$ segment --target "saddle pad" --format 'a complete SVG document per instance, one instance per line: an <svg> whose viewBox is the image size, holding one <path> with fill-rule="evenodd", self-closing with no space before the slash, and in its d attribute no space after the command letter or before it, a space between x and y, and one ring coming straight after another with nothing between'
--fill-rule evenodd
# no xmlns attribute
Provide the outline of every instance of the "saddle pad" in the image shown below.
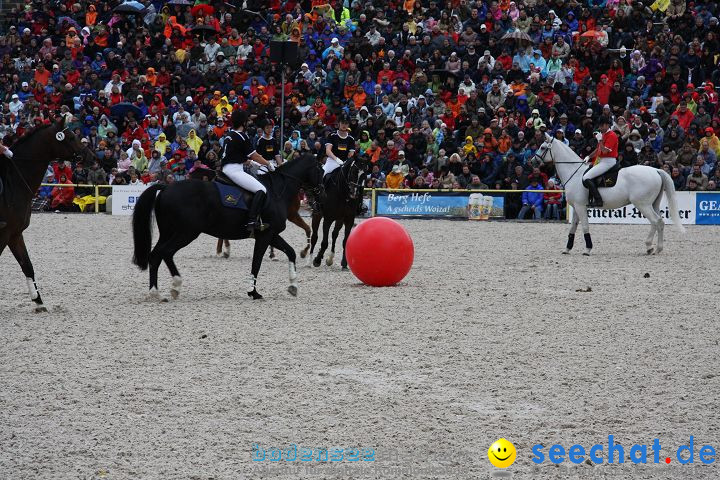
<svg viewBox="0 0 720 480"><path fill-rule="evenodd" d="M245 191L236 186L230 186L217 182L213 182L216 186L218 190L221 202L224 207L248 210L244 197Z"/></svg>

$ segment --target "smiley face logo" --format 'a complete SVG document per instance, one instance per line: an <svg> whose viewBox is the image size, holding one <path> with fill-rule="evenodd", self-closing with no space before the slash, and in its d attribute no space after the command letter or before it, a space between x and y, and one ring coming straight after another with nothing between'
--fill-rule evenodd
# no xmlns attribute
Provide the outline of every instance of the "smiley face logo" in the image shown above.
<svg viewBox="0 0 720 480"><path fill-rule="evenodd" d="M488 457L490 461L495 467L502 468L506 468L512 465L516 458L516 450L513 444L504 438L501 438L493 443L488 450Z"/></svg>

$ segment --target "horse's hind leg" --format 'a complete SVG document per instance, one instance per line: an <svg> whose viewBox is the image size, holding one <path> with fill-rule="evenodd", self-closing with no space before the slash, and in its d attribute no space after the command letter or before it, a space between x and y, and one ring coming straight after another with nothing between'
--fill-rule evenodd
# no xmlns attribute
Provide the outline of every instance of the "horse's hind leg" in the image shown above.
<svg viewBox="0 0 720 480"><path fill-rule="evenodd" d="M661 253L664 247L664 229L665 223L660 214L660 205L663 195L662 189L661 191L656 199L653 204L653 208L656 213L660 219L657 225L657 237L656 252L657 254Z"/></svg>
<svg viewBox="0 0 720 480"><path fill-rule="evenodd" d="M311 242L311 229L300 215L298 211L287 219L291 221L291 222L304 230L306 235L306 243L305 247L301 250L300 255L301 258L305 258L310 250Z"/></svg>
<svg viewBox="0 0 720 480"><path fill-rule="evenodd" d="M173 299L178 299L180 292L180 288L182 285L182 278L174 262L174 256L176 252L185 247L195 240L200 235L197 233L185 233L174 235L163 247L161 252L162 258L165 262L172 276L171 295Z"/></svg>
<svg viewBox="0 0 720 480"><path fill-rule="evenodd" d="M272 245L282 251L287 255L289 262L289 278L290 284L287 291L293 296L297 296L298 288L296 261L296 254L294 250L283 238L277 235L273 238Z"/></svg>
<svg viewBox="0 0 720 480"><path fill-rule="evenodd" d="M354 219L355 221L354 215L350 217L345 219L345 227L343 243L343 254L341 264L342 270L347 270L348 265L346 257L346 244L352 229L354 226Z"/></svg>
<svg viewBox="0 0 720 480"><path fill-rule="evenodd" d="M322 217L318 214L313 214L311 221L312 226L311 231L310 246L309 255L307 256L308 260L307 266L311 266L312 255L318 239L318 234L320 223Z"/></svg>
<svg viewBox="0 0 720 480"><path fill-rule="evenodd" d="M323 221L323 236L320 247L318 253L313 262L314 267L319 267L325 252L328 246L328 239L330 227L333 222L329 217L325 217Z"/></svg>
<svg viewBox="0 0 720 480"><path fill-rule="evenodd" d="M30 298L36 305L35 312L48 312L43 303L35 278L34 269L29 256L22 233L9 239L8 246L19 264L26 277Z"/></svg>
<svg viewBox="0 0 720 480"><path fill-rule="evenodd" d="M217 242L216 251L217 257L229 258L230 254L230 244L229 240L225 239L220 239L220 237ZM224 251L222 250L224 245Z"/></svg>
<svg viewBox="0 0 720 480"><path fill-rule="evenodd" d="M655 234L661 227L660 225L664 226L663 220L658 213L657 213L652 205L640 205L636 204L636 206L645 217L649 220L651 228L645 242L646 246L646 251L649 256L657 251L653 248L653 242Z"/></svg>
<svg viewBox="0 0 720 480"><path fill-rule="evenodd" d="M335 254L336 242L339 235L339 232L343 226L343 224L337 221L334 228L333 227L332 235L331 252L329 256L326 260L326 265L331 266L333 263Z"/></svg>

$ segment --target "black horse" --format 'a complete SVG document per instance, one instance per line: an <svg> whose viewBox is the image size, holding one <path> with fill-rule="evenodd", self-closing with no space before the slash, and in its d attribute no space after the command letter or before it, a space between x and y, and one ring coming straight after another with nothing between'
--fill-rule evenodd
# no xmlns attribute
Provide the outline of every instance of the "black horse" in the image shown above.
<svg viewBox="0 0 720 480"><path fill-rule="evenodd" d="M192 242L202 233L223 239L245 239L251 235L246 228L248 211L223 207L217 188L212 182L197 180L186 180L168 186L157 184L149 188L140 196L133 213L134 254L133 262L143 270L150 268L150 293L152 297L158 297L157 281L158 269L162 261L166 263L173 278L171 292L172 298L177 298L182 280L173 259L175 253ZM263 298L256 289L257 278L265 252L270 245L284 252L288 257L290 264L290 285L288 290L293 296L297 295L297 276L295 264L296 256L294 251L280 235L286 226L288 207L297 196L300 188L305 184L315 189L321 181L322 171L314 155L307 154L282 166L258 179L267 188L267 199L261 214L264 223L270 225L266 230L254 232L255 243L251 270L252 276L248 295L255 299ZM154 210L158 226L160 239L151 251L151 214Z"/></svg>
<svg viewBox="0 0 720 480"><path fill-rule="evenodd" d="M4 190L0 197L0 218L8 224L0 230L0 255L8 245L26 277L30 298L36 305L36 311L46 311L35 278L34 271L22 233L30 224L32 201L44 177L49 164L53 160L84 160L91 164L95 157L63 123L59 122L37 128L20 139L10 147L13 154L12 160L2 155L0 159L2 166Z"/></svg>
<svg viewBox="0 0 720 480"><path fill-rule="evenodd" d="M325 192L321 202L321 213L313 213L312 220L312 232L310 253L313 253L318 237L318 232L321 220L323 221L323 238L317 255L312 262L315 267L319 267L328 245L328 236L331 225L335 223L332 235L331 253L326 262L327 266L332 265L334 258L336 241L340 230L344 225L343 253L341 267L347 270L347 262L345 252L345 246L350 233L353 227L359 204L363 201L362 193L368 165L366 158L353 156L344 162L342 166L330 173L324 182Z"/></svg>

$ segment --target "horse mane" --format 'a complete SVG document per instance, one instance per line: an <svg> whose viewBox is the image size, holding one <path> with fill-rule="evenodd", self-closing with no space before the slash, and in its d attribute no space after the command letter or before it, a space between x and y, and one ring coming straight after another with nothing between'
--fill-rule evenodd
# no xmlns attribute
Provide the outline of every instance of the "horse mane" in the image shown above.
<svg viewBox="0 0 720 480"><path fill-rule="evenodd" d="M36 133L46 130L54 126L54 123L46 124L37 127L32 129L26 133L22 136L16 139L9 147L11 150L15 150L16 148L21 146L28 142L31 138L35 136Z"/></svg>
<svg viewBox="0 0 720 480"><path fill-rule="evenodd" d="M566 144L563 141L555 140L551 143L556 144L558 144L565 153L569 153L573 156L580 160L582 160L582 156L581 158L570 146Z"/></svg>

